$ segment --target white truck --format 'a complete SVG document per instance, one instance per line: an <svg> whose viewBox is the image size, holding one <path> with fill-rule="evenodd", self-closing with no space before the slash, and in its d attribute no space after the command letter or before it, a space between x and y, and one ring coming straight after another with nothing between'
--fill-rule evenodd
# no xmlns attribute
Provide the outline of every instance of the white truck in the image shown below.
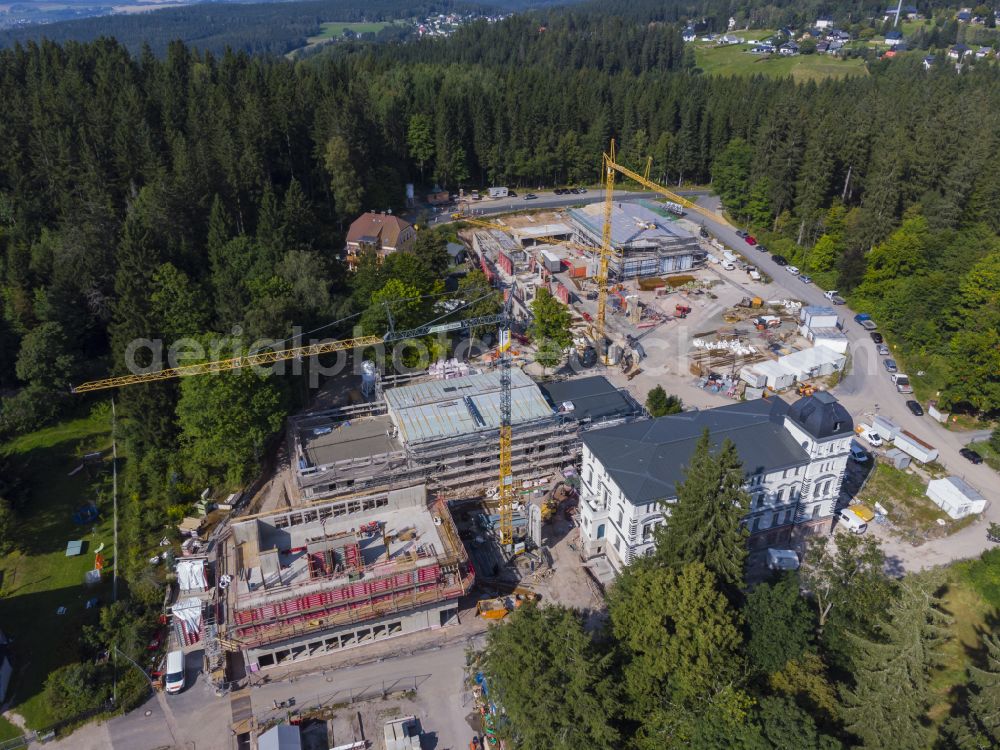
<svg viewBox="0 0 1000 750"><path fill-rule="evenodd" d="M855 428L856 434L867 442L873 447L878 447L883 444L883 440L881 436L874 428L867 424L859 423Z"/></svg>
<svg viewBox="0 0 1000 750"><path fill-rule="evenodd" d="M898 392L902 394L909 394L913 392L913 390L907 375L900 373L895 373L890 376Z"/></svg>
<svg viewBox="0 0 1000 750"><path fill-rule="evenodd" d="M845 300L840 296L837 290L829 290L824 293L825 297L829 300L835 305L841 305L845 304Z"/></svg>
<svg viewBox="0 0 1000 750"><path fill-rule="evenodd" d="M488 190L488 194L491 199L504 198L508 197L509 193L508 187L490 187Z"/></svg>

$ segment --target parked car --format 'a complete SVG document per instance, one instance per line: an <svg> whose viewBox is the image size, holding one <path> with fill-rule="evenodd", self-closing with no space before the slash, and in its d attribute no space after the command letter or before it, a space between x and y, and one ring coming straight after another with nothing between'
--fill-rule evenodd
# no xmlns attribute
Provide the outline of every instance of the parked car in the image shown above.
<svg viewBox="0 0 1000 750"><path fill-rule="evenodd" d="M566 191L563 189L559 188L554 190L555 195L563 195Z"/></svg>
<svg viewBox="0 0 1000 750"><path fill-rule="evenodd" d="M883 361L883 364L888 373L897 373L898 369L896 362L891 358Z"/></svg>
<svg viewBox="0 0 1000 750"><path fill-rule="evenodd" d="M776 264L780 266L787 266L788 262L786 258L779 254L775 254L770 257Z"/></svg>
<svg viewBox="0 0 1000 750"><path fill-rule="evenodd" d="M178 650L170 652L167 656L166 662L165 689L166 693L178 693L182 691L185 685L185 664L183 651Z"/></svg>
<svg viewBox="0 0 1000 750"><path fill-rule="evenodd" d="M855 513L849 507L841 510L838 517L839 519L851 533L862 534L867 530L867 524L860 516Z"/></svg>
<svg viewBox="0 0 1000 750"><path fill-rule="evenodd" d="M881 333L875 331L871 331L870 336L875 344L881 344L885 341Z"/></svg>
<svg viewBox="0 0 1000 750"><path fill-rule="evenodd" d="M747 235L744 239L747 244L751 246L753 246L757 244L757 242L756 238L750 235Z"/></svg>
<svg viewBox="0 0 1000 750"><path fill-rule="evenodd" d="M924 411L919 402L915 400L907 400L906 403L907 408L916 416L924 416Z"/></svg>
<svg viewBox="0 0 1000 750"><path fill-rule="evenodd" d="M808 284L812 283L812 280L810 276L803 274L799 275L799 280L806 284Z"/></svg>
<svg viewBox="0 0 1000 750"><path fill-rule="evenodd" d="M978 452L966 447L959 450L959 454L975 465L981 464L983 460L982 456Z"/></svg>
<svg viewBox="0 0 1000 750"><path fill-rule="evenodd" d="M800 271L797 267L793 265L788 265L790 266L786 266L786 271L794 275L799 275Z"/></svg>
<svg viewBox="0 0 1000 750"><path fill-rule="evenodd" d="M759 244L755 246L757 250L764 253L768 252L768 250L766 246L761 244Z"/></svg>
<svg viewBox="0 0 1000 750"><path fill-rule="evenodd" d="M583 194L587 193L587 188L583 187L578 187L572 191L576 194Z"/></svg>
<svg viewBox="0 0 1000 750"><path fill-rule="evenodd" d="M509 190L507 196L508 197L517 197L517 193L513 190Z"/></svg>
<svg viewBox="0 0 1000 750"><path fill-rule="evenodd" d="M856 441L852 440L850 448L850 456L856 463L865 463L868 459L868 453Z"/></svg>
<svg viewBox="0 0 1000 750"><path fill-rule="evenodd" d="M531 193L524 195L524 200L533 200L537 199L538 196L532 193Z"/></svg>
<svg viewBox="0 0 1000 750"><path fill-rule="evenodd" d="M737 230L736 234L740 237L742 238L746 238L749 234L749 233L743 230Z"/></svg>
<svg viewBox="0 0 1000 750"><path fill-rule="evenodd" d="M876 348L878 354L882 356L887 356L891 353L887 345L883 343L884 344L878 344Z"/></svg>

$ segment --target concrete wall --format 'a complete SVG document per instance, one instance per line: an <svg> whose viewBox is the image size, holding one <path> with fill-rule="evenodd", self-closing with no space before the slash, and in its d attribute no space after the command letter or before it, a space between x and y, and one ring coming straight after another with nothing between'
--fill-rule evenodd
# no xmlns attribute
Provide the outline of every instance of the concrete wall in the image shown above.
<svg viewBox="0 0 1000 750"><path fill-rule="evenodd" d="M350 648L361 647L382 640L423 630L438 628L453 621L457 613L458 604L456 600L438 602L416 609L361 623L356 623L313 632L299 637L254 648L246 649L244 653L249 672L255 663L261 670L279 667L285 667L319 656Z"/></svg>

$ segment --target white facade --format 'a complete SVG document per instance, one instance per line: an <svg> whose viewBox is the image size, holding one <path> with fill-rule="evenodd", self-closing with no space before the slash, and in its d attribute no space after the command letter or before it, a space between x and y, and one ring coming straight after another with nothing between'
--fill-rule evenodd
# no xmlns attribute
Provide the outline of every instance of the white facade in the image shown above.
<svg viewBox="0 0 1000 750"><path fill-rule="evenodd" d="M807 457L799 464L750 475L745 486L751 497L751 506L744 522L751 534L749 542L751 547L785 545L797 529L806 532L813 526L828 522L836 511L849 455L852 433L840 434L818 440L786 416L783 427L804 450ZM581 521L581 539L586 557L605 555L616 571L641 556L653 554L655 527L669 522L669 505L677 501L675 496L665 497L637 504L628 498L585 442L582 452L580 517Z"/></svg>

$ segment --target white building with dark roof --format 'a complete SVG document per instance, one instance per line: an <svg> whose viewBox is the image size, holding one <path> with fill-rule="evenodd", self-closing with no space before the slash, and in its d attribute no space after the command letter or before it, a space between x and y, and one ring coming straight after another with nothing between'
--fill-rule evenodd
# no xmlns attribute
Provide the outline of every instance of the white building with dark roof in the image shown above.
<svg viewBox="0 0 1000 750"><path fill-rule="evenodd" d="M616 570L653 551L655 527L669 522L670 508L702 432L707 428L716 451L727 438L735 444L744 466L751 507L744 521L750 532L750 547L784 546L804 535L829 529L838 503L853 433L853 419L832 395L822 391L789 405L778 397L739 403L590 431L583 436L581 486L581 540L587 557L604 555Z"/></svg>

